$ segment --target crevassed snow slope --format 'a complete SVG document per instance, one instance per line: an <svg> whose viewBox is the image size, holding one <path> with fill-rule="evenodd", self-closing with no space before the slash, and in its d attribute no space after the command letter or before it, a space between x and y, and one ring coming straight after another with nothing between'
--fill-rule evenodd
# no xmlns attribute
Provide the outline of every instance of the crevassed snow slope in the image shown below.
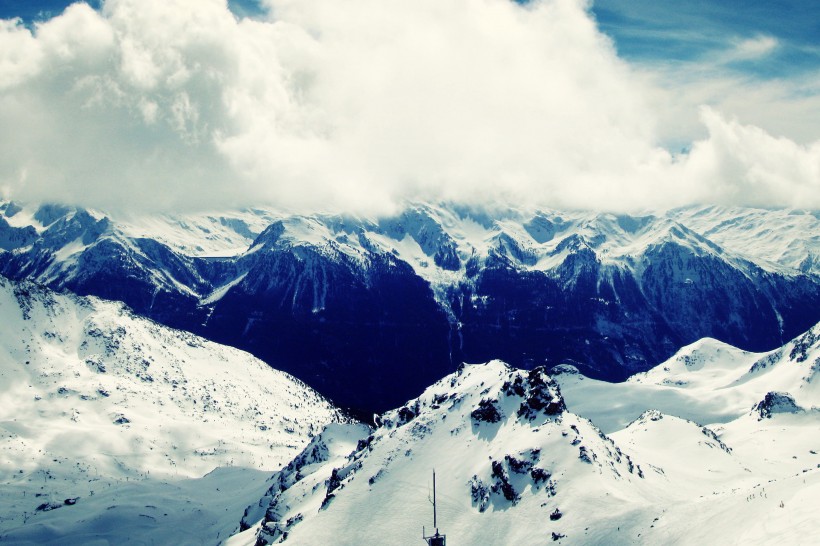
<svg viewBox="0 0 820 546"><path fill-rule="evenodd" d="M342 418L326 400L293 377L273 369L247 354L137 317L121 304L54 293L29 283L15 283L0 277L0 530L0 541L65 544L86 542L90 536L113 543L124 539L177 538L195 543L232 531L252 489L259 488L260 470L273 471L294 457L325 424ZM203 519L195 525L180 524L200 511Z"/></svg>

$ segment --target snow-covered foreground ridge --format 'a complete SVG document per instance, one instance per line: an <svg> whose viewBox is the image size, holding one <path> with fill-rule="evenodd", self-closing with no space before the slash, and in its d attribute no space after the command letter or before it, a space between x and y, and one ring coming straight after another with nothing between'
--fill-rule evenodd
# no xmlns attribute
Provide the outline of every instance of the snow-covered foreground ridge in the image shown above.
<svg viewBox="0 0 820 546"><path fill-rule="evenodd" d="M252 492L259 470L275 470L299 452L327 423L344 420L337 410L308 386L241 351L213 343L188 333L174 330L139 317L120 304L52 292L30 283L15 283L0 277L0 528L0 541L65 544L82 544L91 535L103 541L126 537L150 541L149 537L163 537L168 544L178 532L187 540L205 540L234 530L237 516L228 507L240 510L247 501L225 485L244 483ZM179 523L198 511L205 520L188 530ZM204 479L199 479L216 468L224 469Z"/></svg>
<svg viewBox="0 0 820 546"><path fill-rule="evenodd" d="M820 496L820 330L820 326L770 354L748 354L706 339L651 371L622 384L606 384L581 377L569 366L558 367L554 381L540 368L526 373L498 362L463 367L400 408L378 416L374 429L359 425L331 425L285 468L272 476L267 494L248 508L241 524L246 530L227 541L230 546L261 544L420 544L422 525L432 526L432 510L428 501L432 469L438 474L438 525L450 544L735 544L814 544L820 528L815 512ZM593 423L599 419L608 425L608 436Z"/></svg>

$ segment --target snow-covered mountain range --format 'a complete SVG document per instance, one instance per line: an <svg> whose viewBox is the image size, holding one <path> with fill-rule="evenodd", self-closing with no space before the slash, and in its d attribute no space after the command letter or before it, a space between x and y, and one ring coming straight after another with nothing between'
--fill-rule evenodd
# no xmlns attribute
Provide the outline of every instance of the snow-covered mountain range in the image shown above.
<svg viewBox="0 0 820 546"><path fill-rule="evenodd" d="M272 476L268 492L245 512L240 533L225 543L231 546L275 544L408 544L420 539L423 524L431 532L430 477L436 469L438 525L451 544L762 544L766 543L815 544L818 528L814 512L820 498L820 325L771 354L750 354L709 339L685 348L669 361L622 384L608 384L583 377L570 365L559 366L550 378L542 367L526 372L497 362L462 367L401 407L380 416L371 430L361 425L331 425L286 467Z"/></svg>
<svg viewBox="0 0 820 546"><path fill-rule="evenodd" d="M53 292L28 282L16 283L0 277L0 532L0 542L18 544L79 544L91 539L116 543L129 536L147 543L211 543L231 532L255 488L264 491L262 471L276 470L298 453L328 423L348 420L326 400L300 381L236 349L220 346L186 332L173 330L135 315L121 304Z"/></svg>
<svg viewBox="0 0 820 546"><path fill-rule="evenodd" d="M640 544L765 543L811 544L817 532L814 513L820 495L820 323L773 352L751 353L712 339L699 340L652 369L616 384L585 377L571 363L522 371L499 361L460 367L396 409L379 414L372 425L353 422L306 385L243 352L141 318L120 303L53 292L37 284L0 279L0 490L0 541L16 544L67 544L139 542L224 545L402 543L420 542L422 525L431 531L430 477L437 470L438 526L452 544Z"/></svg>
<svg viewBox="0 0 820 546"><path fill-rule="evenodd" d="M697 207L637 216L571 211L478 210L452 205L410 205L391 216L375 218L328 215L297 216L263 208L226 213L128 216L54 205L23 205L7 202L0 204L0 273L14 279L29 279L53 288L125 302L136 312L170 326L249 351L272 366L291 372L340 404L366 414L394 407L464 362L483 362L497 358L523 368L572 362L588 376L618 381L663 361L685 345L707 336L750 350L771 350L820 321L820 218L816 212L709 207Z"/></svg>

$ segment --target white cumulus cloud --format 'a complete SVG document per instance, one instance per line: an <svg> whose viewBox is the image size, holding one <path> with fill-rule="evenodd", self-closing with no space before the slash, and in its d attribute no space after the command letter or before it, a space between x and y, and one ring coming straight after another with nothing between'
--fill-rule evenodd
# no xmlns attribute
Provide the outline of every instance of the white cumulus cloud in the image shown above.
<svg viewBox="0 0 820 546"><path fill-rule="evenodd" d="M271 204L300 209L386 210L407 198L621 209L675 206L695 202L820 207L819 144L796 144L704 109L701 120L708 135L693 143L688 154L674 156L660 146L670 119L683 123L673 94L658 92L657 84L618 58L609 39L598 31L583 0L541 0L522 6L506 0L269 0L268 20L237 19L222 0L108 0L100 13L81 3L30 30L13 21L0 21L0 185L8 196L26 200L58 200L109 209L165 210ZM775 45L758 42L737 47L758 56Z"/></svg>

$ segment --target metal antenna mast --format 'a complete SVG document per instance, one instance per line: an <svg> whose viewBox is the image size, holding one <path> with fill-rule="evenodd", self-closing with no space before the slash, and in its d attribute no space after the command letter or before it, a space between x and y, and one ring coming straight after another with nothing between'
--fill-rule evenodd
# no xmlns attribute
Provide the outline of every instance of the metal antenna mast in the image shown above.
<svg viewBox="0 0 820 546"><path fill-rule="evenodd" d="M433 506L434 524L434 528L438 534L437 520L436 499L436 477L435 470L433 470Z"/></svg>
<svg viewBox="0 0 820 546"><path fill-rule="evenodd" d="M433 496L432 501L433 509L434 527L435 531L434 535L427 536L423 527L423 539L427 542L428 546L446 546L446 535L440 535L437 524L437 512L436 489L436 479L435 470L433 470Z"/></svg>

